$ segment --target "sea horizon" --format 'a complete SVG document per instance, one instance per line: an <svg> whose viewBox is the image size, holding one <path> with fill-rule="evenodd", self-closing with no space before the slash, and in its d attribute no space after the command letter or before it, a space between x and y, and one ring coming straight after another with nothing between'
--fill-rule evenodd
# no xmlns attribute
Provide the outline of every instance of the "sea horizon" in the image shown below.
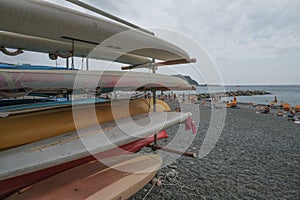
<svg viewBox="0 0 300 200"><path fill-rule="evenodd" d="M199 84L199 87L216 86L231 86L229 87L234 86L238 87L241 86L300 86L300 82L299 84L226 84L222 85L214 84Z"/></svg>
<svg viewBox="0 0 300 200"><path fill-rule="evenodd" d="M269 104L269 103L274 101L275 97L275 95L278 100L278 103L288 102L289 103L293 106L298 105L300 105L300 89L299 85L237 85L227 85L223 86L225 90L226 91L236 91L240 90L244 91L248 90L253 91L259 90L269 92L272 94L263 95L243 96L238 96L238 102L248 103L251 102L259 104ZM221 86L198 86L195 92L197 94L202 93L206 93L210 92L207 90L211 89L214 91L211 93L217 92L221 92L223 91L219 90ZM231 97L225 97L221 100L230 100L233 98Z"/></svg>

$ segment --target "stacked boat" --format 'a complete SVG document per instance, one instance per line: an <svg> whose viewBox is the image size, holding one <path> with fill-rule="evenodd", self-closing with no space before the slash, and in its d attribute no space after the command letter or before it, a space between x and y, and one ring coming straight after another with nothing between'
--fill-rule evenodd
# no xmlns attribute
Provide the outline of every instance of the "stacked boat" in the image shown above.
<svg viewBox="0 0 300 200"><path fill-rule="evenodd" d="M186 82L178 78L165 75L124 71L88 70L77 70L72 60L72 65L65 68L41 66L2 64L0 66L0 183L0 198L23 199L67 199L82 199L86 198L105 199L126 199L140 189L154 176L163 161L157 154L142 155L132 154L157 140L168 137L165 129L190 118L191 113L172 112L166 103L155 98L155 90L190 90L194 88ZM16 0L2 0L0 4L0 29L0 41L1 51L10 56L18 56L23 50L47 53L51 59L64 58L68 60L79 57L107 60L128 65L130 69L137 67L146 66L154 70L157 66L153 59L161 60L160 65L187 63L192 60L184 50L170 43L145 32L92 15L87 14L44 1ZM141 92L150 91L154 94L150 97L145 97L116 100L98 98L103 94L119 90ZM83 100L71 100L69 96L86 95ZM18 50L12 52L10 48Z"/></svg>

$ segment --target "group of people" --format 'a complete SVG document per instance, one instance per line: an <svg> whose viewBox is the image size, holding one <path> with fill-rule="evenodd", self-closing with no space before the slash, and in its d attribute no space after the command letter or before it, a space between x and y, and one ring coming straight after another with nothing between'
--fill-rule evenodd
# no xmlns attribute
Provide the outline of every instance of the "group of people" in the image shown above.
<svg viewBox="0 0 300 200"><path fill-rule="evenodd" d="M266 106L265 106L263 111L261 112L266 114L269 113L270 113L270 107L272 106L268 105Z"/></svg>
<svg viewBox="0 0 300 200"><path fill-rule="evenodd" d="M300 111L294 108L289 106L289 103L288 105L288 109L286 109L286 107L284 105L282 106L284 111L288 112L286 116L287 116L288 120L298 121L299 120L298 117L297 112L298 112ZM273 104L269 105L268 105L264 107L261 111L261 113L266 113L264 114L270 113L271 107L272 109ZM278 116L284 116L284 112L282 110L278 110L277 115ZM277 98L275 95L274 103L277 103Z"/></svg>
<svg viewBox="0 0 300 200"><path fill-rule="evenodd" d="M167 101L175 101L177 99L177 95L175 93L171 93L167 94L161 93L162 94L158 95L158 97L160 100Z"/></svg>
<svg viewBox="0 0 300 200"><path fill-rule="evenodd" d="M233 99L234 100L227 102L226 106L228 107L226 108L236 108L237 106L237 99L235 95Z"/></svg>
<svg viewBox="0 0 300 200"><path fill-rule="evenodd" d="M296 114L298 113L294 110L296 109L291 108L287 115L289 121L290 120L297 121L298 119L297 115Z"/></svg>

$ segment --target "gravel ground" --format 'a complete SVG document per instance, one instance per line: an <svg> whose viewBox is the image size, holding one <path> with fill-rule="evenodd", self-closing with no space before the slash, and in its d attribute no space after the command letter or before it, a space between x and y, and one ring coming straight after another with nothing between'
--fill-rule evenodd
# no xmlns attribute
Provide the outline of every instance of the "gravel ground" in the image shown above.
<svg viewBox="0 0 300 200"><path fill-rule="evenodd" d="M163 184L160 187L149 184L129 199L232 199L300 199L300 125L287 120L287 118L277 116L270 114L257 114L254 108L247 106L243 106L239 109L227 109L226 112L225 124L219 139L210 153L203 158L192 158L181 156L169 165L161 169L158 175ZM172 144L177 149L183 149L182 144L187 144L192 140L188 150L198 154L199 149L203 142L211 122L211 114L213 110L222 110L208 107L196 104L184 104L180 106L184 110L189 110L195 113L193 117L198 124L199 114L195 111L200 107L200 119L198 132L195 138L192 133L184 131L184 125L179 125L172 127L167 130L170 136L169 141L160 141L160 145ZM166 161L176 158L175 155L159 152Z"/></svg>

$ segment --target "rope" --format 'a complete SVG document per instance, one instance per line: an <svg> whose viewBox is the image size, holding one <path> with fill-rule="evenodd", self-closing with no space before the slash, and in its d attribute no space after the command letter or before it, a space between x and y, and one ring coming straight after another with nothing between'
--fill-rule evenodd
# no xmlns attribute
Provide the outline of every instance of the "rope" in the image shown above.
<svg viewBox="0 0 300 200"><path fill-rule="evenodd" d="M167 173L160 177L156 179L159 180L163 180L161 181L165 183L161 187L163 191L159 193L163 193L165 196L165 193L167 193L171 196L171 192L167 189L167 186L175 187L183 193L187 195L189 197L193 196L197 197L201 197L202 199L206 199L205 196L201 195L198 189L194 187L189 187L185 185L185 184L178 180L177 179L177 173L172 177ZM143 200L145 200L148 195L150 194L157 182L157 181L153 183L153 184L144 197ZM165 197L164 195L164 197L163 200ZM167 183L168 182L170 183Z"/></svg>
<svg viewBox="0 0 300 200"><path fill-rule="evenodd" d="M84 61L84 57L82 57L81 70L83 70Z"/></svg>
<svg viewBox="0 0 300 200"><path fill-rule="evenodd" d="M63 54L57 51L57 53L56 51L54 55L59 56L59 57L67 59L68 58L72 57L73 53L71 51L65 54Z"/></svg>
<svg viewBox="0 0 300 200"><path fill-rule="evenodd" d="M143 200L147 199L146 198L150 193L156 184L156 183L157 182L153 183L152 187L151 187L144 197Z"/></svg>
<svg viewBox="0 0 300 200"><path fill-rule="evenodd" d="M72 62L72 67L71 65L73 71L74 69L74 40L72 40L72 50L71 54L72 58L71 56Z"/></svg>
<svg viewBox="0 0 300 200"><path fill-rule="evenodd" d="M48 55L51 60L57 60L58 58L57 54L55 53L49 53L49 55Z"/></svg>
<svg viewBox="0 0 300 200"><path fill-rule="evenodd" d="M5 54L10 56L14 56L24 53L22 49L20 48L13 52L8 51L5 47L1 47L1 51Z"/></svg>
<svg viewBox="0 0 300 200"><path fill-rule="evenodd" d="M165 184L162 184L162 190L163 188L162 194L169 193L171 196L171 192L167 189L167 186L175 187L183 193L187 195L187 197L195 196L196 197L203 197L201 198L205 199L205 197L201 195L201 194L197 188L188 186L184 183L178 180L177 179L178 172L175 172L174 169L172 173L166 173L162 174L159 178Z"/></svg>

